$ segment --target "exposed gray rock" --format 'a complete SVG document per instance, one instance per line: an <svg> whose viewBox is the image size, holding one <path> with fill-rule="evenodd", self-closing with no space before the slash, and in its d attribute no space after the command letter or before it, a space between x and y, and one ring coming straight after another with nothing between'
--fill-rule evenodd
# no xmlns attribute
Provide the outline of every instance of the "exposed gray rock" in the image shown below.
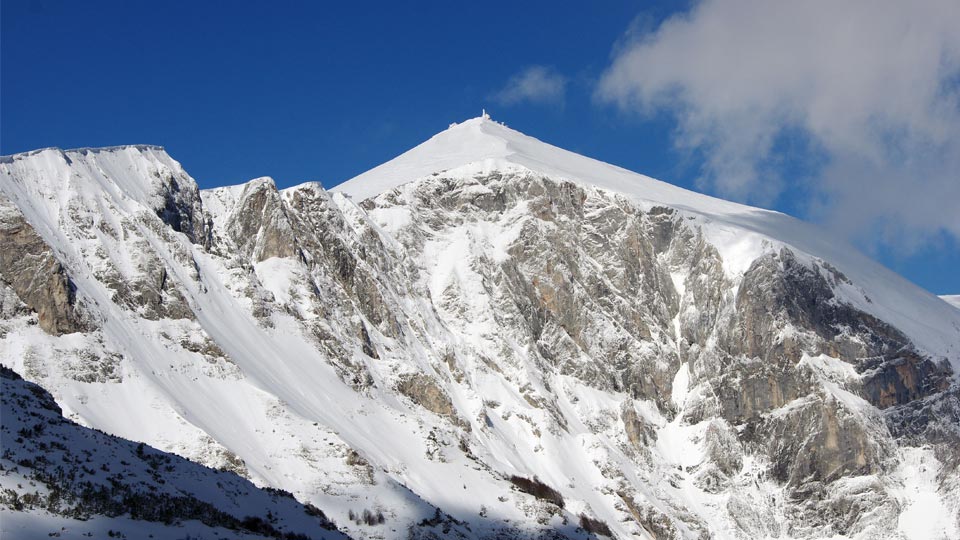
<svg viewBox="0 0 960 540"><path fill-rule="evenodd" d="M417 373L402 377L397 387L397 391L409 398L417 404L438 415L452 419L456 419L456 413L449 397L433 378L424 374Z"/></svg>
<svg viewBox="0 0 960 540"><path fill-rule="evenodd" d="M156 197L163 202L155 210L158 217L175 231L184 233L194 243L209 247L211 243L212 225L208 216L204 213L199 189L195 181L184 174L178 175L167 170L163 173L155 172L157 190Z"/></svg>
<svg viewBox="0 0 960 540"><path fill-rule="evenodd" d="M164 263L151 251L145 242L134 242L141 247L141 264L134 275L128 276L121 275L116 269L111 267L100 274L100 281L114 291L112 300L116 303L138 313L142 317L150 320L171 319L194 319L195 315Z"/></svg>
<svg viewBox="0 0 960 540"><path fill-rule="evenodd" d="M629 442L637 449L645 448L656 442L657 437L655 427L646 422L637 414L635 409L630 405L625 403L621 412L621 417L624 427L625 433Z"/></svg>
<svg viewBox="0 0 960 540"><path fill-rule="evenodd" d="M4 284L12 288L18 298L38 314L40 328L51 334L58 335L87 330L89 326L77 304L76 289L66 270L60 263L51 249L8 199L0 195L0 276Z"/></svg>
<svg viewBox="0 0 960 540"><path fill-rule="evenodd" d="M865 369L863 385L864 397L878 407L885 408L896 405L903 405L947 390L952 379L952 371L946 361L938 364L909 350L902 350L897 354L889 355L888 360L877 362L861 362L861 369Z"/></svg>
<svg viewBox="0 0 960 540"><path fill-rule="evenodd" d="M249 256L254 263L273 257L292 257L298 253L293 232L279 193L272 179L263 178L249 182L244 188L226 226L227 231L237 247Z"/></svg>
<svg viewBox="0 0 960 540"><path fill-rule="evenodd" d="M743 449L735 431L723 419L714 419L706 430L705 439L705 447L709 460L714 463L723 474L730 476L737 474L741 470L743 463L742 455Z"/></svg>
<svg viewBox="0 0 960 540"><path fill-rule="evenodd" d="M831 396L818 397L797 405L784 413L767 417L748 439L754 442L760 441L766 447L773 466L771 472L774 478L795 488L800 488L810 483L829 483L841 477L873 474L881 471L884 460L888 457L889 449L871 430L871 426L855 414L841 407Z"/></svg>

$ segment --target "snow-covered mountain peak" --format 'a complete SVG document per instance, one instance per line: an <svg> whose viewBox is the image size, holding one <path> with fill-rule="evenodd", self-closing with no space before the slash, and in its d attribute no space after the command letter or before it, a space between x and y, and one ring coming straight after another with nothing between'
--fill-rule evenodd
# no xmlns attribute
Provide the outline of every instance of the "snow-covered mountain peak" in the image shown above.
<svg viewBox="0 0 960 540"><path fill-rule="evenodd" d="M800 254L804 259L826 261L859 286L841 292L846 299L857 307L901 329L920 347L936 357L953 359L954 368L960 371L960 360L955 360L960 321L957 312L932 295L868 258L835 234L781 213L748 206L698 193L634 172L559 148L512 129L484 115L451 126L423 143L393 159L330 189L350 196L357 202L372 198L414 181L441 174L445 177L470 179L496 171L502 173L532 173L560 181L566 181L619 194L648 210L656 206L665 206L678 210L704 227L703 232L722 254L725 272L732 278L742 275L759 256L786 247Z"/></svg>
<svg viewBox="0 0 960 540"><path fill-rule="evenodd" d="M395 188L404 183L439 172L490 159L505 160L512 153L509 147L509 140L523 135L479 116L458 124L452 124L450 128L435 135L425 142L392 160L335 187L331 190L345 193L358 200L362 200Z"/></svg>
<svg viewBox="0 0 960 540"><path fill-rule="evenodd" d="M273 178L268 176L263 176L252 179L245 184L252 189L271 188L276 189L276 184Z"/></svg>
<svg viewBox="0 0 960 540"><path fill-rule="evenodd" d="M591 158L562 149L510 128L483 115L454 125L400 156L331 189L362 200L395 188L404 183L437 173L460 169L466 173L474 172L470 165L481 164L483 170L514 170L518 167L558 179L569 180L623 194L636 200L687 209L706 214L770 213L765 211L697 193Z"/></svg>

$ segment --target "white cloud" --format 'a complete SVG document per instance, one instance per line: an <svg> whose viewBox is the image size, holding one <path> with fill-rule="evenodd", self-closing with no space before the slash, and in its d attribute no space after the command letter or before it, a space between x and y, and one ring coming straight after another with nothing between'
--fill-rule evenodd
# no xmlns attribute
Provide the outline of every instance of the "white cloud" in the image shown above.
<svg viewBox="0 0 960 540"><path fill-rule="evenodd" d="M542 66L530 66L510 78L502 89L493 96L495 100L504 105L512 105L524 102L529 102L543 104L563 104L564 100L567 81L565 77L550 68Z"/></svg>
<svg viewBox="0 0 960 540"><path fill-rule="evenodd" d="M596 89L600 99L643 114L666 108L677 116L676 145L704 155L702 185L728 197L769 205L792 182L798 182L795 174L781 174L783 164L804 169L811 213L853 237L863 237L880 229L886 242L908 247L945 233L960 239L960 4L957 0L809 0L792 2L760 0L704 0L682 15L667 20L651 32L629 35ZM784 148L799 142L803 142L802 162Z"/></svg>

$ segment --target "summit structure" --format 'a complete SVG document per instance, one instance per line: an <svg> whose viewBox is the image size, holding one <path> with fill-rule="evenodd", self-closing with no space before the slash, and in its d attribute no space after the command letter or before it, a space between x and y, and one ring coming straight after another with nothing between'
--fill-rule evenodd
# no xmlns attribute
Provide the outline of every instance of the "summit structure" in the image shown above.
<svg viewBox="0 0 960 540"><path fill-rule="evenodd" d="M960 536L960 398L960 311L800 220L710 197L554 147L483 116L454 125L395 159L328 190L313 182L279 191L270 178L204 191L158 146L39 151L0 158L0 355L19 398L3 405L13 411L32 411L30 382L49 391L66 420L228 472L261 487L290 492L302 506L278 502L278 523L310 536L302 511L320 512L353 538L945 538ZM6 454L2 458L3 517L36 531L54 517L70 525L70 508L22 505L25 477L48 482L44 466ZM27 424L11 433L4 408L3 448L41 437ZM111 525L121 523L103 507L92 513ZM64 470L84 471L52 450ZM328 526L312 536L337 536Z"/></svg>

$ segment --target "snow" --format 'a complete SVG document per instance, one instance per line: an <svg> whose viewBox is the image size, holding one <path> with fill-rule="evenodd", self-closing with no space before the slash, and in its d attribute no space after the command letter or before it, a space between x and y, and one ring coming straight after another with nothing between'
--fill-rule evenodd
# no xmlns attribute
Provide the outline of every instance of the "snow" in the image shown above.
<svg viewBox="0 0 960 540"><path fill-rule="evenodd" d="M0 493L18 493L23 499L30 493L48 494L53 486L58 484L63 493L77 496L82 502L84 490L108 486L114 502L119 504L127 495L148 494L158 497L157 504L183 498L211 505L238 519L250 516L279 517L279 527L291 531L310 531L312 536L334 539L343 535L321 529L321 522L308 515L305 508L291 498L256 489L250 482L235 474L207 468L185 459L83 427L60 417L60 412L48 405L49 396L32 384L5 371L2 375L2 432L3 455L0 459ZM59 507L61 512L75 506L71 496L59 504L26 505L27 516L7 513L0 504L3 531L17 538L58 531L67 536L99 531L100 538L108 529L122 528L129 534L146 530L157 531L164 537L189 533L194 534L233 536L230 532L194 522L188 522L179 526L126 519L122 516L113 519L97 518L88 523L52 516L39 509ZM155 474L160 463L163 467L162 477Z"/></svg>
<svg viewBox="0 0 960 540"><path fill-rule="evenodd" d="M123 516L111 518L100 516L96 516L83 520L73 519L51 514L45 511L37 510L26 512L16 512L0 506L0 537L13 539L55 538L70 539L106 538L111 531L115 534L119 533L129 540L144 540L149 538L216 539L231 539L244 540L267 539L272 537L251 534L219 527L210 527L196 520L184 521L169 525L158 522L148 522Z"/></svg>
<svg viewBox="0 0 960 540"><path fill-rule="evenodd" d="M273 294L275 301L281 304L288 304L300 297L297 293L297 289L303 289L298 283L302 268L297 260L285 258L271 257L254 265L254 270L258 279L265 289Z"/></svg>
<svg viewBox="0 0 960 540"><path fill-rule="evenodd" d="M674 378L673 383L671 397L672 402L681 410L684 408L689 391L689 379L690 375L689 371L689 367L687 363L683 363L678 370Z"/></svg>
<svg viewBox="0 0 960 540"><path fill-rule="evenodd" d="M946 302L960 309L960 295L943 295L939 297Z"/></svg>
<svg viewBox="0 0 960 540"><path fill-rule="evenodd" d="M935 357L949 359L956 373L960 373L960 312L931 294L867 257L829 232L781 213L750 207L701 194L550 145L481 116L455 125L392 160L334 187L330 191L344 193L360 201L394 189L408 182L442 173L451 177L476 175L491 171L530 171L558 179L564 179L622 194L648 207L663 205L677 209L694 218L721 254L725 271L732 277L740 276L759 255L786 245L812 259L828 261L848 277L857 287L840 287L840 295L855 307L890 323L905 333L918 348Z"/></svg>
<svg viewBox="0 0 960 540"><path fill-rule="evenodd" d="M678 370L673 380L671 400L678 410L672 421L667 422L663 421L657 432L657 440L655 446L664 462L678 466L683 470L700 464L705 458L705 451L703 445L703 438L710 421L705 421L694 424L688 424L684 418L684 412L690 391L690 375L688 363L683 363ZM691 495L692 491L686 494Z"/></svg>
<svg viewBox="0 0 960 540"><path fill-rule="evenodd" d="M898 520L898 529L907 539L914 540L949 538L960 538L960 526L938 493L938 475L943 467L929 447L901 448L901 462L895 474L903 484L899 492L904 509Z"/></svg>
<svg viewBox="0 0 960 540"><path fill-rule="evenodd" d="M409 209L402 207L385 207L383 208L378 208L368 214L381 228L392 236L411 223L411 217Z"/></svg>
<svg viewBox="0 0 960 540"><path fill-rule="evenodd" d="M798 368L808 367L816 374L824 388L832 396L845 406L849 411L864 415L872 415L876 409L867 401L845 388L847 384L859 382L859 377L854 366L850 364L824 354L813 356L804 353L797 365Z"/></svg>
<svg viewBox="0 0 960 540"><path fill-rule="evenodd" d="M415 179L473 164L483 164L474 172L488 170L516 170L523 168L553 177L580 181L613 191L640 196L644 200L679 208L690 206L720 214L766 212L742 205L690 192L670 184L552 146L485 118L479 117L461 123L442 132L397 158L332 188L331 191L345 192L359 201L390 190Z"/></svg>

